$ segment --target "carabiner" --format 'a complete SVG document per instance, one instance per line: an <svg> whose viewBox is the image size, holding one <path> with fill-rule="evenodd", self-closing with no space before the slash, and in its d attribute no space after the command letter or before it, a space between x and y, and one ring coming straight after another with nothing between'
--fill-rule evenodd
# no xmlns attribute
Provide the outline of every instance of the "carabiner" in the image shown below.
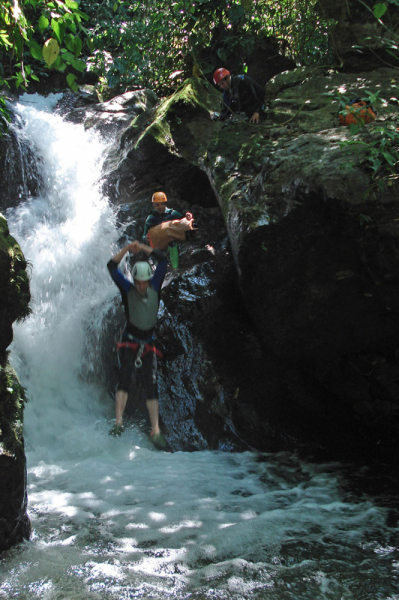
<svg viewBox="0 0 399 600"><path fill-rule="evenodd" d="M143 353L144 349L144 343L142 342L139 347L138 350L135 362L135 366L136 368L140 368L142 366L142 362L141 357Z"/></svg>

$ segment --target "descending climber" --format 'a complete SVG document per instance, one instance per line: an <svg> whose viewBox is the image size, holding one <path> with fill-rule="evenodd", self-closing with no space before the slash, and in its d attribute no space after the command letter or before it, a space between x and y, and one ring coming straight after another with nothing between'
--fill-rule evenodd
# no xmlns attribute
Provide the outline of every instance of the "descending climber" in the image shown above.
<svg viewBox="0 0 399 600"><path fill-rule="evenodd" d="M123 432L122 419L131 385L133 373L142 378L146 391L146 402L152 428L151 438L155 446L162 449L167 447L167 443L159 428L159 411L157 381L157 350L154 344L153 332L157 319L161 286L165 275L167 263L166 257L163 253L135 240L124 247L108 262L107 266L111 276L121 293L127 321L119 348L121 361L119 381L116 394L115 407L116 422L109 434L113 435L119 435ZM126 278L117 267L127 252L137 254L141 251L153 258L158 263L154 274L149 263L145 261L136 262L132 269L133 283Z"/></svg>
<svg viewBox="0 0 399 600"><path fill-rule="evenodd" d="M243 112L249 119L249 123L259 123L260 115L263 111L262 107L264 103L265 90L262 87L247 75L232 75L229 71L224 68L219 68L214 72L213 79L214 83L220 87L223 91L223 109L221 114L215 113L211 115L214 120L225 120L233 114Z"/></svg>

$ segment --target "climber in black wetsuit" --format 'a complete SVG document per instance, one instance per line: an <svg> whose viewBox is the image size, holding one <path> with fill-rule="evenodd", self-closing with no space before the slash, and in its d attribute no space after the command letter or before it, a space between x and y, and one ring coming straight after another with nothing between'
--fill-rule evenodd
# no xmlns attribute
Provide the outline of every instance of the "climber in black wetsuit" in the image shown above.
<svg viewBox="0 0 399 600"><path fill-rule="evenodd" d="M134 369L140 372L147 392L147 405L152 429L151 436L155 446L166 446L166 442L159 428L159 411L157 381L157 351L154 344L153 333L157 319L160 296L160 291L166 271L166 257L163 253L135 240L124 247L108 262L107 267L113 280L118 287L121 293L127 321L119 348L121 352L121 361L120 376L116 396L115 406L116 422L110 433L114 435L119 435L123 432L122 419L127 401ZM135 262L132 272L133 283L126 278L117 267L127 252L137 254L141 251L153 258L158 263L154 274L149 263L145 261Z"/></svg>
<svg viewBox="0 0 399 600"><path fill-rule="evenodd" d="M262 107L264 103L265 90L262 87L247 75L231 75L229 71L223 68L216 70L213 76L214 83L220 87L223 91L223 98L224 108L221 114L215 117L213 112L213 118L219 120L225 120L234 113L244 112L248 118L250 123L259 123L260 115L263 111Z"/></svg>

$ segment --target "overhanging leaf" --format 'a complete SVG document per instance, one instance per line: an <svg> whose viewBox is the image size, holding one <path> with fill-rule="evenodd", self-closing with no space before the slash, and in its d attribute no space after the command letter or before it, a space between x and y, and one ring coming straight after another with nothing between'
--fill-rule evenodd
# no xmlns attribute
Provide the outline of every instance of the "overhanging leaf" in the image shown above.
<svg viewBox="0 0 399 600"><path fill-rule="evenodd" d="M42 52L42 48L36 41L32 41L27 44L33 57L38 60L42 60L43 56Z"/></svg>
<svg viewBox="0 0 399 600"><path fill-rule="evenodd" d="M51 67L56 61L60 51L60 48L58 43L54 38L50 38L50 39L46 41L43 47L42 53L45 61L48 67Z"/></svg>
<svg viewBox="0 0 399 600"><path fill-rule="evenodd" d="M43 15L40 16L38 23L39 29L41 33L49 26L49 20Z"/></svg>
<svg viewBox="0 0 399 600"><path fill-rule="evenodd" d="M60 22L53 18L51 21L51 27L59 43L62 43L63 39L64 39L66 27L65 24Z"/></svg>
<svg viewBox="0 0 399 600"><path fill-rule="evenodd" d="M390 153L386 152L382 152L382 154L389 165L393 166L396 162L394 158Z"/></svg>
<svg viewBox="0 0 399 600"><path fill-rule="evenodd" d="M77 58L80 54L83 46L82 41L79 37L77 37L75 38L74 51L75 55Z"/></svg>
<svg viewBox="0 0 399 600"><path fill-rule="evenodd" d="M373 9L374 16L378 19L380 19L385 13L387 9L387 5L382 3L378 3L380 4L376 4Z"/></svg>
<svg viewBox="0 0 399 600"><path fill-rule="evenodd" d="M9 37L6 31L2 30L1 32L0 30L0 43L6 46L12 47L12 43L9 41Z"/></svg>
<svg viewBox="0 0 399 600"><path fill-rule="evenodd" d="M71 65L77 70L81 72L83 72L84 71L86 66L85 62L77 59L72 59L70 62Z"/></svg>
<svg viewBox="0 0 399 600"><path fill-rule="evenodd" d="M223 48L219 48L217 51L217 53L222 62L225 62L227 59L227 53L225 49Z"/></svg>
<svg viewBox="0 0 399 600"><path fill-rule="evenodd" d="M70 73L67 76L67 82L69 86L73 91L77 91L78 90L78 86L76 82L76 77L74 74Z"/></svg>

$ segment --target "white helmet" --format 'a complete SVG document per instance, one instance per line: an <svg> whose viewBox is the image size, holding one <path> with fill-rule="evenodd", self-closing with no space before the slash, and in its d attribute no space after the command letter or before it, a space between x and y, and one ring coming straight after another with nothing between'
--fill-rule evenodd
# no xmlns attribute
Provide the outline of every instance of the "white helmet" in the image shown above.
<svg viewBox="0 0 399 600"><path fill-rule="evenodd" d="M152 275L152 271L149 263L145 261L141 261L134 264L132 275L134 280L143 281L147 281L151 279Z"/></svg>

